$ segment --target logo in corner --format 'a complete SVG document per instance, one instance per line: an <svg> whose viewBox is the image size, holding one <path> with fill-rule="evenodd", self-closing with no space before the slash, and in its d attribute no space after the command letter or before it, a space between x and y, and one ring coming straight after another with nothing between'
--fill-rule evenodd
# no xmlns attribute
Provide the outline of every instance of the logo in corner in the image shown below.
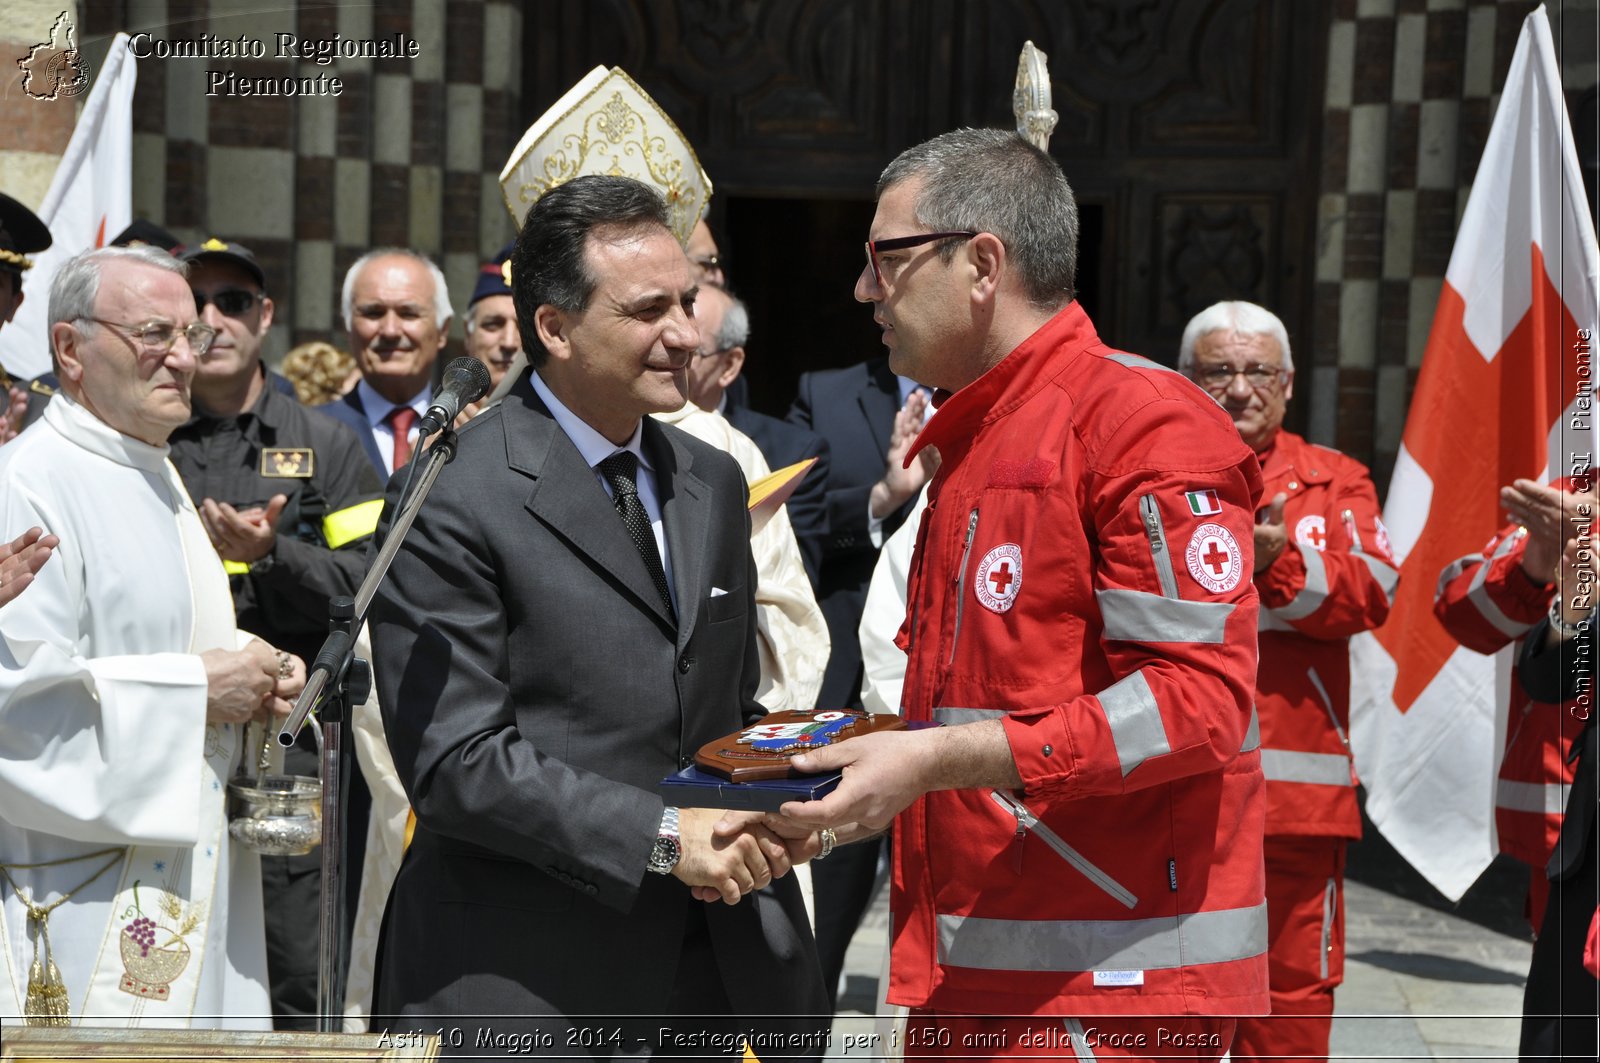
<svg viewBox="0 0 1600 1063"><path fill-rule="evenodd" d="M23 73L21 86L25 94L34 100L49 101L75 96L88 87L91 69L77 46L75 28L68 12L61 11L51 28L49 39L30 48L27 55L16 62Z"/></svg>
<svg viewBox="0 0 1600 1063"><path fill-rule="evenodd" d="M1023 573L1022 556L1020 546L1013 543L1005 543L995 547L986 553L979 564L975 580L975 594L983 606L997 613L1004 613L1011 608L1020 589Z"/></svg>
<svg viewBox="0 0 1600 1063"><path fill-rule="evenodd" d="M1187 547L1185 557L1190 573L1199 584L1214 593L1224 593L1232 590L1238 585L1243 574L1242 553L1232 533L1222 525L1208 522L1196 528Z"/></svg>

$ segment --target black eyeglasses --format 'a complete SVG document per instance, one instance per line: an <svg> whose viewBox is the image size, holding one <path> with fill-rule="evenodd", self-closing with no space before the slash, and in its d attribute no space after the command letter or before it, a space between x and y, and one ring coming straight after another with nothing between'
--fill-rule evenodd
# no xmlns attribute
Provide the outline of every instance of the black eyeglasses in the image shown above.
<svg viewBox="0 0 1600 1063"><path fill-rule="evenodd" d="M877 257L879 253L910 248L937 241L948 239L966 239L974 237L979 234L971 231L945 231L883 240L867 241L865 247L868 264L873 273L875 283L881 287L883 281L880 265Z"/></svg>
<svg viewBox="0 0 1600 1063"><path fill-rule="evenodd" d="M225 316L237 318L248 312L255 304L264 297L262 293L236 288L226 288L209 295L198 290L192 290L196 305L196 313L202 313L208 303L215 306Z"/></svg>
<svg viewBox="0 0 1600 1063"><path fill-rule="evenodd" d="M125 329L130 337L138 342L143 353L153 355L158 354L164 356L173 350L180 336L184 337L197 357L205 355L216 338L216 330L201 322L195 322L183 328L165 322L153 321L141 324L115 322L95 317L82 317L77 319L93 322L116 331Z"/></svg>
<svg viewBox="0 0 1600 1063"><path fill-rule="evenodd" d="M1230 365L1194 366L1193 378L1208 392L1221 392L1230 387L1235 377L1242 374L1253 389L1270 390L1280 386L1287 381L1288 372L1281 367L1257 363L1241 368L1236 368Z"/></svg>

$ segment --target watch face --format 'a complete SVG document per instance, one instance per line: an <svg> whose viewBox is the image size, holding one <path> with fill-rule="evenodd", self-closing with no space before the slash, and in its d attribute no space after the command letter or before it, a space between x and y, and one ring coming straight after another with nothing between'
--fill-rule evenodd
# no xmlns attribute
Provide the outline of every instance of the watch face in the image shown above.
<svg viewBox="0 0 1600 1063"><path fill-rule="evenodd" d="M655 841L649 864L649 869L658 873L670 873L680 859L681 849L679 838L668 836L658 836Z"/></svg>

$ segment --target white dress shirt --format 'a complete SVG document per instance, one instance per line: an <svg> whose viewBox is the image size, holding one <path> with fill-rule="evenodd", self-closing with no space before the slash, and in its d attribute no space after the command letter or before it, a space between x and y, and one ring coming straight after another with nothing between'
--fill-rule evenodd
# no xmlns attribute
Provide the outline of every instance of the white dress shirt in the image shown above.
<svg viewBox="0 0 1600 1063"><path fill-rule="evenodd" d="M395 442L393 429L387 419L391 411L399 406L378 393L364 378L357 383L358 396L380 454L384 459L386 470L391 475L394 471L394 448ZM420 428L420 422L431 403L432 387L426 387L406 404L418 414L408 434L408 439L414 449Z"/></svg>

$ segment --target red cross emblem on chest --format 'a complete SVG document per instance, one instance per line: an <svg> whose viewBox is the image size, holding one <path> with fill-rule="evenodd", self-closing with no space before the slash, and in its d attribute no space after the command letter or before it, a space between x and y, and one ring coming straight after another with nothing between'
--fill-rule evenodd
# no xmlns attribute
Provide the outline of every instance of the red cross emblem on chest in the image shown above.
<svg viewBox="0 0 1600 1063"><path fill-rule="evenodd" d="M1208 548L1201 558L1205 565L1220 577L1226 570L1230 556L1217 542L1213 541L1207 544Z"/></svg>
<svg viewBox="0 0 1600 1063"><path fill-rule="evenodd" d="M988 577L988 582L992 585L994 592L997 596L1003 596L1013 580L1009 561L1003 561L992 570Z"/></svg>

